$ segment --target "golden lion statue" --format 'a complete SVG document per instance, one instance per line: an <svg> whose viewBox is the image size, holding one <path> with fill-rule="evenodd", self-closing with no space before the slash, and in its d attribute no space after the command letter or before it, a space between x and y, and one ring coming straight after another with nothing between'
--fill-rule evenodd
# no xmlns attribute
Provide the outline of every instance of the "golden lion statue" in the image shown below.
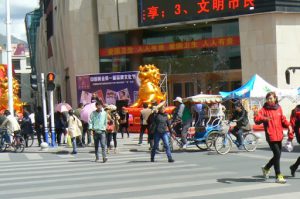
<svg viewBox="0 0 300 199"><path fill-rule="evenodd" d="M7 70L5 65L0 64L0 111L2 111L8 109L8 85ZM13 94L14 108L18 114L23 112L23 105L26 103L22 103L18 96L19 91L20 87L18 81L15 79L13 79Z"/></svg>
<svg viewBox="0 0 300 199"><path fill-rule="evenodd" d="M166 95L162 93L159 85L160 79L160 73L158 68L153 65L146 65L144 66L139 66L139 71L140 71L138 76L141 82L141 86L140 84L138 99L136 101L131 107L141 107L144 102L150 104L152 100L156 100L158 102L166 100Z"/></svg>

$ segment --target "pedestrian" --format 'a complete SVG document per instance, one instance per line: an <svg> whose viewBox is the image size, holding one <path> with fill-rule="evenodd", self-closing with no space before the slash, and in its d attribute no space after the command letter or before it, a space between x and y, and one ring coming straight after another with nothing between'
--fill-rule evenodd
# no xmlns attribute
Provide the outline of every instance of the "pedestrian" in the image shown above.
<svg viewBox="0 0 300 199"><path fill-rule="evenodd" d="M29 113L26 111L23 112L23 117L21 123L20 122L21 130L21 135L24 137L25 141L25 146L28 147L28 137L33 134L33 131L31 119L29 117Z"/></svg>
<svg viewBox="0 0 300 199"><path fill-rule="evenodd" d="M296 106L292 111L290 119L290 122L293 128L294 133L296 136L298 143L300 143L299 139L300 137L300 104ZM298 167L300 164L300 156L299 156L294 164L290 166L291 175L294 177L295 177L295 173L298 168ZM291 142L293 138L293 133L290 132L289 135L289 141Z"/></svg>
<svg viewBox="0 0 300 199"><path fill-rule="evenodd" d="M158 105L156 100L152 100L151 103L151 108L150 106L151 112L151 113L148 118L147 120L148 128L149 126L148 138L148 142L150 146L149 150L152 150L154 143L154 135L155 127L154 120L154 116L157 112L156 106Z"/></svg>
<svg viewBox="0 0 300 199"><path fill-rule="evenodd" d="M184 109L182 115L182 129L181 134L182 148L185 149L186 149L187 145L187 138L188 130L192 125L193 120L191 108L191 104L188 100L184 105Z"/></svg>
<svg viewBox="0 0 300 199"><path fill-rule="evenodd" d="M114 143L114 153L117 153L117 132L119 128L119 121L120 117L117 112L116 110L116 106L112 105L108 105L106 108L107 116L107 151L111 150L112 149L111 144L112 139Z"/></svg>
<svg viewBox="0 0 300 199"><path fill-rule="evenodd" d="M122 110L120 114L120 124L119 126L122 138L123 140L124 136L124 133L127 133L127 137L129 138L129 130L128 132L129 120L128 122L129 118L129 115L127 109L126 111L126 107L122 107Z"/></svg>
<svg viewBox="0 0 300 199"><path fill-rule="evenodd" d="M95 151L95 155L96 157L95 162L98 162L99 160L99 155L98 151L99 147L99 141L102 149L102 153L103 163L104 163L108 160L106 154L106 146L107 148L106 141L106 135L107 119L107 115L103 108L103 104L99 101L100 102L96 102L96 110L91 113L90 117L89 126L89 130L92 131L93 131L94 141Z"/></svg>
<svg viewBox="0 0 300 199"><path fill-rule="evenodd" d="M143 109L141 110L141 114L140 118L141 120L140 124L141 126L140 130L139 143L137 144L142 144L143 140L143 136L146 130L147 130L147 131L149 135L149 127L147 122L149 115L150 117L151 112L152 112L150 108L149 108L147 103L143 103Z"/></svg>
<svg viewBox="0 0 300 199"><path fill-rule="evenodd" d="M76 138L76 142L78 146L83 147L85 147L85 144L83 142L83 124L82 126L81 124L80 131L80 135ZM77 108L74 111L74 115L80 120L81 116L80 115L81 111L83 108L83 103L79 103ZM83 122L84 121L80 121L81 123L82 124Z"/></svg>
<svg viewBox="0 0 300 199"><path fill-rule="evenodd" d="M58 144L59 147L61 144L61 138L64 133L64 136L66 131L67 125L67 119L63 113L59 112L55 112L54 117L55 124L56 140ZM66 141L64 138L64 143L65 145ZM66 137L65 135L64 137Z"/></svg>
<svg viewBox="0 0 300 199"><path fill-rule="evenodd" d="M69 113L68 124L68 134L71 138L72 144L73 149L72 154L77 154L77 142L76 138L80 136L81 135L81 131L80 128L82 127L82 123L81 122L74 113L74 112L71 108L68 113Z"/></svg>
<svg viewBox="0 0 300 199"><path fill-rule="evenodd" d="M266 165L262 167L262 170L264 178L267 179L269 178L270 170L271 167L274 166L276 177L276 183L286 183L286 181L280 170L280 159L282 147L283 133L283 127L287 127L291 133L292 128L289 122L283 114L282 108L278 103L278 99L275 92L269 92L266 96L266 101L262 108L258 111L254 111L254 120L256 124L263 124L265 131L266 139L273 153L273 156Z"/></svg>
<svg viewBox="0 0 300 199"><path fill-rule="evenodd" d="M45 132L44 123L44 116L42 111L42 107L40 106L38 106L36 111L35 114L35 129L37 134L38 144L39 148L42 142L46 142Z"/></svg>
<svg viewBox="0 0 300 199"><path fill-rule="evenodd" d="M169 142L169 136L167 130L168 127L170 133L172 131L169 119L168 120L168 116L165 112L165 102L166 101L162 102L157 106L158 112L154 115L154 119L153 122L155 126L154 139L154 145L151 150L151 162L154 162L156 151L158 148L159 143L160 139L162 139L166 153L168 158L168 162L172 163L174 160L172 157Z"/></svg>
<svg viewBox="0 0 300 199"><path fill-rule="evenodd" d="M251 128L248 117L248 113L240 102L236 102L234 105L234 110L232 116L229 120L229 122L236 122L236 124L231 131L231 132L237 139L238 145L238 149L242 150L243 148L244 150L244 141L243 136L244 132L252 130L251 129Z"/></svg>
<svg viewBox="0 0 300 199"><path fill-rule="evenodd" d="M181 136L182 126L182 117L185 105L184 105L181 97L176 97L173 101L175 106L175 110L174 108L172 116L172 121L173 129L175 130L176 134Z"/></svg>

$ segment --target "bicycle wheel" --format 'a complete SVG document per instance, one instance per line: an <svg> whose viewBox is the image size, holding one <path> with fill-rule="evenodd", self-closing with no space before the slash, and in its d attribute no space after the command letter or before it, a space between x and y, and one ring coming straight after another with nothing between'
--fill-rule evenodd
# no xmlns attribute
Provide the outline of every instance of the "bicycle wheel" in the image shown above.
<svg viewBox="0 0 300 199"><path fill-rule="evenodd" d="M22 136L18 135L14 138L13 142L13 146L15 150L16 153L19 153L24 151L25 147L25 140Z"/></svg>
<svg viewBox="0 0 300 199"><path fill-rule="evenodd" d="M205 141L207 148L207 149L212 150L214 150L215 141L216 139L220 134L220 132L216 131L211 131L208 136L207 136Z"/></svg>
<svg viewBox="0 0 300 199"><path fill-rule="evenodd" d="M28 147L31 147L33 145L34 141L34 134L29 134L27 138L28 140L27 139L28 145Z"/></svg>
<svg viewBox="0 0 300 199"><path fill-rule="evenodd" d="M217 152L218 153L223 155L228 153L231 149L232 148L232 144L231 140L226 136L228 135L221 135L217 137L215 141L215 148Z"/></svg>
<svg viewBox="0 0 300 199"><path fill-rule="evenodd" d="M255 151L257 147L258 143L258 140L256 136L252 133L248 133L244 135L244 146L245 150L251 152L251 151Z"/></svg>

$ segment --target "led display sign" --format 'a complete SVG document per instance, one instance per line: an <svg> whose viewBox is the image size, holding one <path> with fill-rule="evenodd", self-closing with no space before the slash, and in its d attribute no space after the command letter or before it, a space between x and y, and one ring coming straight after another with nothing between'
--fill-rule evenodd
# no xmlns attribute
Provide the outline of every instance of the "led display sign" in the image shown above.
<svg viewBox="0 0 300 199"><path fill-rule="evenodd" d="M290 11L295 12L300 12L300 0L287 0L283 1L277 0L138 0L138 8L139 26L145 26L162 24L179 22L210 19L215 18L236 16L248 14L277 11L282 11L286 12Z"/></svg>

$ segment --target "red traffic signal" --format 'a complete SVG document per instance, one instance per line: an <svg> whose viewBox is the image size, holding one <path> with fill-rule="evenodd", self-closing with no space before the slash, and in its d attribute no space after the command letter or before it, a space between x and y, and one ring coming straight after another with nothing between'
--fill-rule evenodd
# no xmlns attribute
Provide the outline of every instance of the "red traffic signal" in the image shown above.
<svg viewBox="0 0 300 199"><path fill-rule="evenodd" d="M49 91L53 91L55 88L55 83L54 82L55 78L55 74L53 72L49 72L47 75L47 90Z"/></svg>
<svg viewBox="0 0 300 199"><path fill-rule="evenodd" d="M47 75L47 82L53 82L55 79L55 74L53 72L49 72Z"/></svg>

